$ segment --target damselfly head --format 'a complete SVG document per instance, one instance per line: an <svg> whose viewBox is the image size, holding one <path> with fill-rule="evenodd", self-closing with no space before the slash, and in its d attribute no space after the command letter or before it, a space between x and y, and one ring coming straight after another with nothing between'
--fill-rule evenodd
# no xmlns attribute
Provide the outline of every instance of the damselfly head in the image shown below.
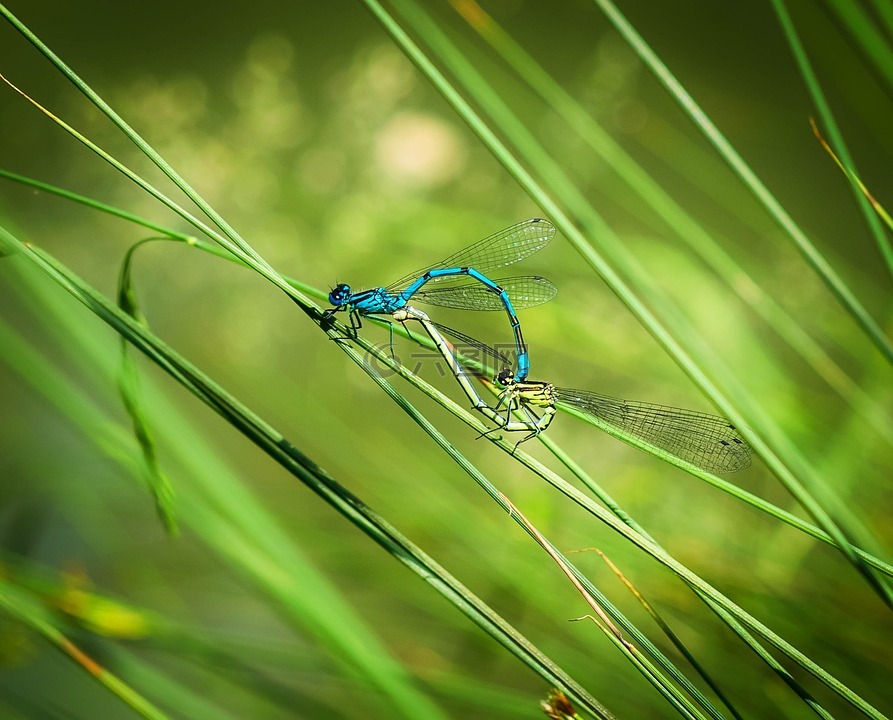
<svg viewBox="0 0 893 720"><path fill-rule="evenodd" d="M351 298L351 291L350 286L344 283L339 283L330 291L328 298L331 304L337 307L344 305Z"/></svg>
<svg viewBox="0 0 893 720"><path fill-rule="evenodd" d="M497 374L496 379L497 383L505 387L506 387L510 384L514 377L512 370L507 368L502 370Z"/></svg>

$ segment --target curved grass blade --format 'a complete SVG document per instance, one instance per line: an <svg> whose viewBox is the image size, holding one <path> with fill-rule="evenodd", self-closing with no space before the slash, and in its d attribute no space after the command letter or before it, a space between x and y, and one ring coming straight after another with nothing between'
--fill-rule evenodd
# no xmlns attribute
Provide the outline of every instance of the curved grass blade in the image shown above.
<svg viewBox="0 0 893 720"><path fill-rule="evenodd" d="M174 492L170 481L162 469L158 458L154 434L144 411L138 372L133 359L128 350L128 343L121 338L121 364L118 380L118 390L124 406L131 420L135 436L142 452L146 482L155 500L157 512L167 533L175 536L178 531L174 503ZM149 327L139 307L132 281L132 263L134 251L146 243L157 240L170 240L165 237L144 239L128 249L121 267L118 285L118 306L144 327Z"/></svg>

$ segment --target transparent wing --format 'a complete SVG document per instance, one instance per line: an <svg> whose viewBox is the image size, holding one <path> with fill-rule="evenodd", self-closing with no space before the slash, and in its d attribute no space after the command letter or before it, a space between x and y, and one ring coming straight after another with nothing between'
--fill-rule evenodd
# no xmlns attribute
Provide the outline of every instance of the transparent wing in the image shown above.
<svg viewBox="0 0 893 720"><path fill-rule="evenodd" d="M750 466L752 450L729 421L719 416L649 403L628 401L581 390L562 388L555 388L556 399L595 417L624 432L641 439L668 453L710 472L733 472Z"/></svg>
<svg viewBox="0 0 893 720"><path fill-rule="evenodd" d="M442 334L450 337L457 342L453 343L455 349L468 360L474 360L498 370L513 367L513 362L507 356L485 343L459 331L436 322L428 320L429 323L439 330Z"/></svg>
<svg viewBox="0 0 893 720"><path fill-rule="evenodd" d="M432 269L459 267L472 267L484 274L490 271L511 265L537 252L550 242L555 233L555 228L547 219L535 218L512 226L479 241L439 262L413 272L399 279L386 288L390 292L398 292Z"/></svg>
<svg viewBox="0 0 893 720"><path fill-rule="evenodd" d="M431 287L427 285L413 295L413 302L417 301L437 306L457 309L490 311L505 309L503 303L499 296L476 280L461 275L463 281L440 287ZM492 278L494 282L506 291L515 310L537 306L549 301L557 294L557 289L552 282L542 276L520 276L507 278Z"/></svg>

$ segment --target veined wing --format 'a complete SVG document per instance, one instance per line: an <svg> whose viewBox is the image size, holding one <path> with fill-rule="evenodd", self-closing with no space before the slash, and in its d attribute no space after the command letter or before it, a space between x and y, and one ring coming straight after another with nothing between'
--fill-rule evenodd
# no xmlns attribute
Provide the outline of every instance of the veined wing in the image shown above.
<svg viewBox="0 0 893 720"><path fill-rule="evenodd" d="M462 281L453 283L448 286L434 287L427 285L413 295L412 302L423 302L431 305L456 309L490 311L503 310L505 307L499 295L472 278L462 275ZM505 278L493 278L493 281L506 291L515 310L538 306L552 299L557 293L557 289L552 282L542 276L520 276Z"/></svg>
<svg viewBox="0 0 893 720"><path fill-rule="evenodd" d="M443 260L409 274L394 282L386 288L390 292L396 292L404 288L430 270L442 268L461 267L472 267L484 274L490 271L509 266L537 252L550 242L555 233L555 227L548 220L541 218L534 218L506 228L463 249Z"/></svg>
<svg viewBox="0 0 893 720"><path fill-rule="evenodd" d="M627 434L646 441L663 451L711 472L733 472L750 466L752 451L734 426L725 418L704 413L649 403L629 401L580 390L555 387L555 396L558 401L572 406ZM622 434L617 434L618 439L623 439Z"/></svg>
<svg viewBox="0 0 893 720"><path fill-rule="evenodd" d="M429 320L428 322L436 328L444 335L448 336L455 340L454 349L469 360L475 360L485 365L490 364L496 371L513 367L513 362L507 356L485 343L459 331L436 322Z"/></svg>

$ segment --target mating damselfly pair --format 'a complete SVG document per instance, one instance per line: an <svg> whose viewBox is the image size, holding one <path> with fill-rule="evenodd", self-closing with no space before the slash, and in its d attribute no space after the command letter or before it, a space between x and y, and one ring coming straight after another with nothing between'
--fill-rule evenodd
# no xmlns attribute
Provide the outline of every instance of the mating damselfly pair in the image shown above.
<svg viewBox="0 0 893 720"><path fill-rule="evenodd" d="M552 282L538 275L490 278L487 274L523 260L546 246L556 233L553 225L545 219L535 218L510 227L477 242L440 262L408 274L387 286L354 293L348 284L338 284L330 293L331 312L347 311L353 333L361 327L361 316L390 315L395 322L418 321L443 357L474 408L496 424L495 430L526 433L519 443L545 431L560 406L573 408L595 419L595 424L616 437L638 446L641 441L656 454L673 456L710 472L732 472L749 466L752 452L731 422L719 416L650 403L628 401L588 391L558 387L549 382L528 380L530 360L516 310L544 304L558 292ZM506 312L513 333L516 359L514 372L508 368L511 362L494 348L463 333L431 320L426 314L409 305L411 300L448 308ZM494 405L490 405L481 395L470 378L481 373L467 369L444 334L477 349L485 361L501 363L484 378L500 390Z"/></svg>

